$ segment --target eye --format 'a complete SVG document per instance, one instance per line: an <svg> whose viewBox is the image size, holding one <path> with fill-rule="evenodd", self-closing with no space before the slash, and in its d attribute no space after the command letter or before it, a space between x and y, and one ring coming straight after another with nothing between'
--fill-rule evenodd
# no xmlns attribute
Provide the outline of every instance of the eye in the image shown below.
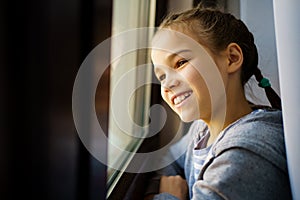
<svg viewBox="0 0 300 200"><path fill-rule="evenodd" d="M180 59L182 60L177 61L174 67L175 69L179 68L184 65L184 64L188 62L188 60L184 59Z"/></svg>
<svg viewBox="0 0 300 200"><path fill-rule="evenodd" d="M159 76L158 77L159 81L163 81L166 77L166 76L167 75L163 74Z"/></svg>

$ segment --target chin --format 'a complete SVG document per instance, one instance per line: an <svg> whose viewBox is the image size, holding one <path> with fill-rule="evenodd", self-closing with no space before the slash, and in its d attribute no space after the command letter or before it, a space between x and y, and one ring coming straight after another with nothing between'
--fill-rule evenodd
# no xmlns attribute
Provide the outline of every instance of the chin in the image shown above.
<svg viewBox="0 0 300 200"><path fill-rule="evenodd" d="M188 123L193 121L196 120L197 120L197 118L192 116L183 115L179 115L180 119L184 122Z"/></svg>
<svg viewBox="0 0 300 200"><path fill-rule="evenodd" d="M177 110L176 112L179 117L180 117L181 121L188 123L199 119L200 114L199 111L197 113L196 109L189 109L187 110L182 111L184 112L180 112Z"/></svg>
<svg viewBox="0 0 300 200"><path fill-rule="evenodd" d="M181 122L182 121L185 123L193 122L195 120L193 119L194 120L189 119L185 119L181 118Z"/></svg>

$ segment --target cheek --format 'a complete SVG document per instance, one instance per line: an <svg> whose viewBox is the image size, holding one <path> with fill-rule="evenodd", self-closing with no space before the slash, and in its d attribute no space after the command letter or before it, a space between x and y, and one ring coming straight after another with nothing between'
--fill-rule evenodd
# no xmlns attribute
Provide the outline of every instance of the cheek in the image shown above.
<svg viewBox="0 0 300 200"><path fill-rule="evenodd" d="M161 91L161 95L164 101L170 106L172 106L172 102L171 104L169 97L168 99L168 96L166 92L164 92L164 88L162 86Z"/></svg>
<svg viewBox="0 0 300 200"><path fill-rule="evenodd" d="M198 101L199 99L203 99L202 100L210 97L208 88L206 82L197 70L193 70L190 74L189 72L189 76L186 76L186 78L190 87L191 87L197 97ZM207 81L209 81L208 79Z"/></svg>
<svg viewBox="0 0 300 200"><path fill-rule="evenodd" d="M205 81L204 80L198 71L194 69L189 69L191 70L186 71L184 75L182 75L186 78L185 79L191 87L198 89L201 88L205 85Z"/></svg>
<svg viewBox="0 0 300 200"><path fill-rule="evenodd" d="M161 95L163 99L163 100L167 102L167 96L165 92L164 93L164 89L165 88L161 87Z"/></svg>

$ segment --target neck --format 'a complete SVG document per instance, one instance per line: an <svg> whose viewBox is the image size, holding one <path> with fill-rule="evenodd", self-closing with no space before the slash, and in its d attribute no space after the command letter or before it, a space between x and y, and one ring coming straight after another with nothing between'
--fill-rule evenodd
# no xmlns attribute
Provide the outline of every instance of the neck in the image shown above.
<svg viewBox="0 0 300 200"><path fill-rule="evenodd" d="M231 124L242 117L250 113L252 110L247 101L245 97L244 92L242 86L237 90L227 90L226 93L226 108L220 109L221 108L216 108L217 111L214 112L214 116L211 120L207 121L208 126L210 130L210 137L207 145L209 145L213 143L220 133L223 130L229 125Z"/></svg>

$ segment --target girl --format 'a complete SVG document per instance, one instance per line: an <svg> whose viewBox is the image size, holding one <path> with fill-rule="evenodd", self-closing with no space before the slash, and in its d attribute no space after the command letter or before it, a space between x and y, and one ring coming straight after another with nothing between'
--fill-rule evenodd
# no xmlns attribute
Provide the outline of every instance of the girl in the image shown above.
<svg viewBox="0 0 300 200"><path fill-rule="evenodd" d="M187 148L185 153L171 165L160 171L160 182L158 191L148 191L147 195L155 193L154 199L258 199L291 199L291 195L286 160L280 103L280 99L272 89L270 83L262 75L258 67L258 56L253 36L242 21L229 14L212 9L198 7L179 14L170 15L162 23L153 41L152 59L155 74L161 83L161 93L163 98L172 109L186 122L194 121L189 131L183 139L173 146L170 152L174 154L181 148ZM259 108L249 103L245 97L244 90L244 85L253 74L257 79L259 86L263 87L273 108Z"/></svg>

